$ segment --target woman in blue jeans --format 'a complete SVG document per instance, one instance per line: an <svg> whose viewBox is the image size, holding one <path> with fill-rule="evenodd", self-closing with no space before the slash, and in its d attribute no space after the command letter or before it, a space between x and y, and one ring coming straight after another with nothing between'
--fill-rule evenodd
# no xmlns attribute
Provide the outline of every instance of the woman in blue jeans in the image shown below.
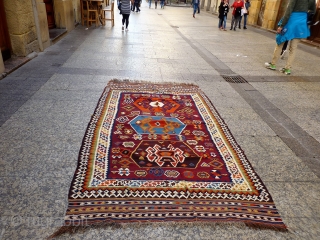
<svg viewBox="0 0 320 240"><path fill-rule="evenodd" d="M249 9L251 5L249 0L245 0L245 4L244 4L246 12L245 14L244 12L244 24L243 29L247 29L246 25L247 23L247 19L249 11ZM239 24L239 28L240 28L241 20L240 20Z"/></svg>
<svg viewBox="0 0 320 240"><path fill-rule="evenodd" d="M229 7L228 0L224 0L223 3L222 1L219 7L219 29L222 30L226 31L226 25L227 15L229 11Z"/></svg>
<svg viewBox="0 0 320 240"><path fill-rule="evenodd" d="M193 6L193 16L195 19L195 14L197 10L198 12L199 0L192 0L192 3L191 3Z"/></svg>
<svg viewBox="0 0 320 240"><path fill-rule="evenodd" d="M164 0L160 0L160 4L161 8L164 8Z"/></svg>

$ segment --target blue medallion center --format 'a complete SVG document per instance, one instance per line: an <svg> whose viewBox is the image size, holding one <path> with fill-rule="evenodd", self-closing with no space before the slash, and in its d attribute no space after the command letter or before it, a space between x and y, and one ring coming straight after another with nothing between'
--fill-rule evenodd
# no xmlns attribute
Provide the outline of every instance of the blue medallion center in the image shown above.
<svg viewBox="0 0 320 240"><path fill-rule="evenodd" d="M135 131L139 134L160 134L180 135L182 131L186 126L185 124L184 124L178 119L174 117L152 116L146 116L140 115L130 121L130 124Z"/></svg>

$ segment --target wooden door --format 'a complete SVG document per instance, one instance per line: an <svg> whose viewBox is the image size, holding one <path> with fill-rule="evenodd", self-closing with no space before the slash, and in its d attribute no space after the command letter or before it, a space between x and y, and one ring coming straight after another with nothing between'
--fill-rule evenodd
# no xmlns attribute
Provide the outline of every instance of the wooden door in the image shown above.
<svg viewBox="0 0 320 240"><path fill-rule="evenodd" d="M46 8L47 18L48 24L48 28L51 29L56 28L54 16L54 13L53 0L44 0L44 1Z"/></svg>
<svg viewBox="0 0 320 240"><path fill-rule="evenodd" d="M311 25L310 29L311 31L311 36L307 39L320 43L320 1L318 1L317 4L315 16L313 20L313 23L319 23L316 25Z"/></svg>
<svg viewBox="0 0 320 240"><path fill-rule="evenodd" d="M11 45L9 35L6 18L4 7L3 0L0 0L0 46L3 60L5 61L11 57Z"/></svg>

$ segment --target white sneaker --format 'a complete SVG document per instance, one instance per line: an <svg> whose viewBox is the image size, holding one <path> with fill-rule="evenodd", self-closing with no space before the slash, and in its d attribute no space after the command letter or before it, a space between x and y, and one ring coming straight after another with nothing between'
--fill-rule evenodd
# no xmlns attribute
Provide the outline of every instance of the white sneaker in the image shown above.
<svg viewBox="0 0 320 240"><path fill-rule="evenodd" d="M126 27L126 31L129 31L128 27L127 29Z"/></svg>
<svg viewBox="0 0 320 240"><path fill-rule="evenodd" d="M268 62L267 63L266 61L265 66L267 69L276 70L276 66Z"/></svg>

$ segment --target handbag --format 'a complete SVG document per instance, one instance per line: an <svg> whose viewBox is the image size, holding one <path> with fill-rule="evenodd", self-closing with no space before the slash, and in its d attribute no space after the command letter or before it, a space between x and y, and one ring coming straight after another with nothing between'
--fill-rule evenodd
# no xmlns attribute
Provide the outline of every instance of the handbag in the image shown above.
<svg viewBox="0 0 320 240"><path fill-rule="evenodd" d="M307 25L312 25L313 19L315 14L313 13L315 12L309 11L307 13Z"/></svg>
<svg viewBox="0 0 320 240"><path fill-rule="evenodd" d="M239 17L242 16L241 11L242 13L241 9L243 8L239 7L235 9L235 14L234 15L235 17Z"/></svg>
<svg viewBox="0 0 320 240"><path fill-rule="evenodd" d="M247 13L247 9L246 8L242 8L241 11L241 16L248 14Z"/></svg>

